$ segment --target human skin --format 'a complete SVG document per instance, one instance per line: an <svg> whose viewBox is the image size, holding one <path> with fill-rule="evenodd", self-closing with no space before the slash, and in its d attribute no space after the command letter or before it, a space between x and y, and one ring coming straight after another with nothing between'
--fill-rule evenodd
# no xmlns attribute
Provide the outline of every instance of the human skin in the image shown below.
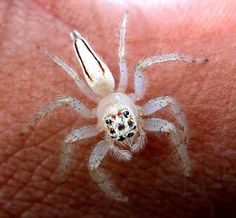
<svg viewBox="0 0 236 218"><path fill-rule="evenodd" d="M236 1L190 1L153 3L114 3L106 1L57 1L26 1L0 1L0 95L0 217L140 217L232 217L236 215L235 207L236 197L236 112L235 108L236 100L236 67L236 22L235 15ZM37 111L59 96L68 95L76 97L89 106L95 105L85 98L70 78L57 66L40 52L39 47L47 50L59 56L76 69L81 71L72 49L72 44L68 34L71 30L78 29L108 65L117 81L119 77L118 66L118 34L124 11L128 12L126 51L129 74L129 92L133 90L133 69L136 62L153 54L176 52L194 57L207 57L210 62L203 64L188 64L179 62L156 65L144 71L148 82L146 96L143 102L156 96L169 95L176 98L181 104L189 122L191 137L188 148L193 170L191 179L185 178L174 148L170 146L165 136L149 133L145 149L139 153L129 162L120 162L108 156L102 164L122 192L130 197L129 203L120 203L106 198L89 176L87 164L93 146L103 135L77 143L72 153L71 167L67 179L63 184L58 178L58 165L61 141L70 130L95 122L83 118L68 107L58 108L47 118L31 129L27 128ZM171 119L167 112L161 114Z"/></svg>

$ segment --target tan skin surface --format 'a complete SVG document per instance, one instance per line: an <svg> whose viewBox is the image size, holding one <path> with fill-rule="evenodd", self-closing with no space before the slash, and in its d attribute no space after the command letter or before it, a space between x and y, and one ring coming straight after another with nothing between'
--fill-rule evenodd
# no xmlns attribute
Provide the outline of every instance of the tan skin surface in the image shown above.
<svg viewBox="0 0 236 218"><path fill-rule="evenodd" d="M95 217L159 217L231 217L235 216L236 187L236 129L235 125L236 115L235 107L236 101L236 73L236 21L235 17L236 3L228 1L207 1L207 3L186 3L176 4L167 2L162 4L145 3L145 7L133 4L96 3L79 3L63 1L55 5L49 1L42 1L0 1L0 82L0 106L0 217ZM187 64L178 62L153 66L145 72L149 84L144 102L154 96L170 95L176 98L182 105L189 121L191 133L189 152L193 167L192 179L185 179L174 149L169 144L165 137L148 134L148 141L144 150L135 156L130 163L122 163L108 156L102 165L111 173L113 179L122 191L131 198L128 204L120 203L107 199L89 177L87 166L88 158L93 146L103 135L76 144L71 164L71 170L65 183L59 182L57 169L61 141L70 130L93 122L84 119L67 107L58 109L28 133L25 128L37 111L58 96L69 95L77 97L89 106L94 106L79 91L71 79L38 50L39 46L61 57L70 65L81 71L72 49L72 45L68 33L74 29L79 30L106 62L117 79L119 78L117 58L119 28L125 9L128 13L127 40L127 59L129 71L129 90L132 91L133 68L136 62L151 55L162 53L177 52L195 57L208 57L210 62L203 64Z"/></svg>

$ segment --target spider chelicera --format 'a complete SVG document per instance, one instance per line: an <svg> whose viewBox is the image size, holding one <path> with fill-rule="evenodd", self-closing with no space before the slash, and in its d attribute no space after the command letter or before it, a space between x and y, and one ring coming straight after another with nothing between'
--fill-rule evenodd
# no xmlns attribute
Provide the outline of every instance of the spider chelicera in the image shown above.
<svg viewBox="0 0 236 218"><path fill-rule="evenodd" d="M187 151L187 147L189 136L187 122L184 113L175 99L169 96L159 97L149 100L143 105L137 105L136 102L142 99L145 93L143 70L150 65L163 62L174 61L182 61L190 63L196 62L201 63L208 61L204 58L189 58L179 54L173 53L150 57L137 63L134 70L134 93L130 94L126 94L128 75L125 56L126 15L122 23L120 31L119 48L119 58L120 78L118 87L115 91L115 82L112 74L107 66L96 54L85 39L75 30L71 34L75 52L82 68L87 84L83 81L75 71L55 55L46 53L55 63L64 69L75 82L83 93L90 99L97 103L97 107L92 109L87 108L82 102L75 98L70 96L60 97L41 110L35 117L35 123L46 115L55 108L62 105L70 105L74 111L78 112L82 116L88 118L97 118L97 124L85 126L74 130L66 136L62 144L60 163L60 171L63 176L68 167L70 158L70 147L72 143L84 139L95 136L100 132L104 132L104 139L96 144L89 158L89 171L92 178L105 193L108 196L119 201L127 201L128 197L124 195L115 187L106 174L98 167L108 152L110 152L119 159L126 160L131 160L132 154L143 149L145 142L145 131L169 133L171 142L175 147L180 158L185 175L189 177L191 170L191 163ZM166 120L158 118L144 118L149 115L169 105L178 123L178 127L172 123Z"/></svg>

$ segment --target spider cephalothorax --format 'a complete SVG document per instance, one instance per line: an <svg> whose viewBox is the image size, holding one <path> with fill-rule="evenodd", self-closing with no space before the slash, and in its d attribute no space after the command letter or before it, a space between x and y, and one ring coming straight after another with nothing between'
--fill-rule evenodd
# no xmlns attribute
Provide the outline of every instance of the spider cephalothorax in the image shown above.
<svg viewBox="0 0 236 218"><path fill-rule="evenodd" d="M108 196L119 201L126 201L129 199L118 191L104 172L100 170L99 165L110 150L118 158L124 160L131 160L133 153L139 151L143 148L145 141L145 131L169 133L172 145L174 145L181 160L185 175L189 177L191 170L191 163L189 159L187 150L188 136L188 125L184 114L176 100L169 96L165 96L151 99L143 105L139 106L136 102L144 97L145 91L143 70L150 65L163 62L180 60L186 62L206 62L208 59L195 59L186 57L175 53L159 55L151 57L139 62L135 67L134 72L134 94L125 94L127 88L128 74L125 58L125 40L126 16L122 24L120 33L119 54L120 80L117 88L115 91L114 79L112 73L106 65L91 48L88 43L78 32L74 31L71 34L75 51L81 65L87 84L83 81L75 71L56 56L48 54L56 64L63 68L74 80L82 92L89 98L97 103L97 107L93 109L87 108L82 102L71 96L65 96L58 99L50 104L36 115L35 122L46 116L48 112L58 106L68 104L77 112L82 116L88 118L97 118L97 124L85 126L74 130L66 136L62 145L62 149L60 163L60 168L63 176L69 164L71 144L79 140L95 136L100 132L104 131L104 139L96 144L89 159L89 169L91 177ZM150 115L166 106L171 108L176 118L177 126L166 120L158 118L148 118L145 116ZM128 146L115 146L118 145L128 145L122 142L129 141Z"/></svg>

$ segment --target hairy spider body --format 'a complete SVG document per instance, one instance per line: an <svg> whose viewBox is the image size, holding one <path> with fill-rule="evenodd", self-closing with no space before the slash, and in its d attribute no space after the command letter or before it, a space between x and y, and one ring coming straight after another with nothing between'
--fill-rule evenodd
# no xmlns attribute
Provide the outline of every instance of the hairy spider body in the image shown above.
<svg viewBox="0 0 236 218"><path fill-rule="evenodd" d="M62 144L62 148L59 168L63 179L64 175L69 165L71 144L79 140L95 136L100 132L104 131L104 139L95 145L89 159L89 171L92 178L105 193L109 197L119 201L127 201L128 197L123 195L114 185L106 174L98 167L108 152L110 152L120 159L125 160L130 160L133 153L143 149L145 142L145 131L160 132L169 133L172 145L174 145L181 160L185 175L189 177L191 170L191 164L187 150L187 146L189 135L187 122L184 114L176 100L169 96L160 97L152 99L140 106L135 103L139 100L142 99L145 93L144 78L142 71L147 67L153 64L158 63L178 60L191 63L196 62L202 63L208 60L202 58L194 59L173 53L150 57L136 64L134 71L134 94L125 94L127 86L128 75L125 56L126 15L122 23L120 32L119 51L120 82L116 91L113 76L106 64L100 59L87 42L78 32L74 31L71 34L75 51L83 71L87 84L83 81L75 71L56 56L46 53L55 63L64 69L75 82L83 93L89 98L97 103L97 107L93 109L89 109L80 101L73 97L69 96L60 97L41 110L36 116L35 123L46 115L56 107L63 105L70 105L74 111L78 112L82 116L88 118L97 118L97 124L82 127L74 130L66 136ZM152 114L166 106L170 107L178 123L178 127L166 120L157 118L145 118L145 116Z"/></svg>

